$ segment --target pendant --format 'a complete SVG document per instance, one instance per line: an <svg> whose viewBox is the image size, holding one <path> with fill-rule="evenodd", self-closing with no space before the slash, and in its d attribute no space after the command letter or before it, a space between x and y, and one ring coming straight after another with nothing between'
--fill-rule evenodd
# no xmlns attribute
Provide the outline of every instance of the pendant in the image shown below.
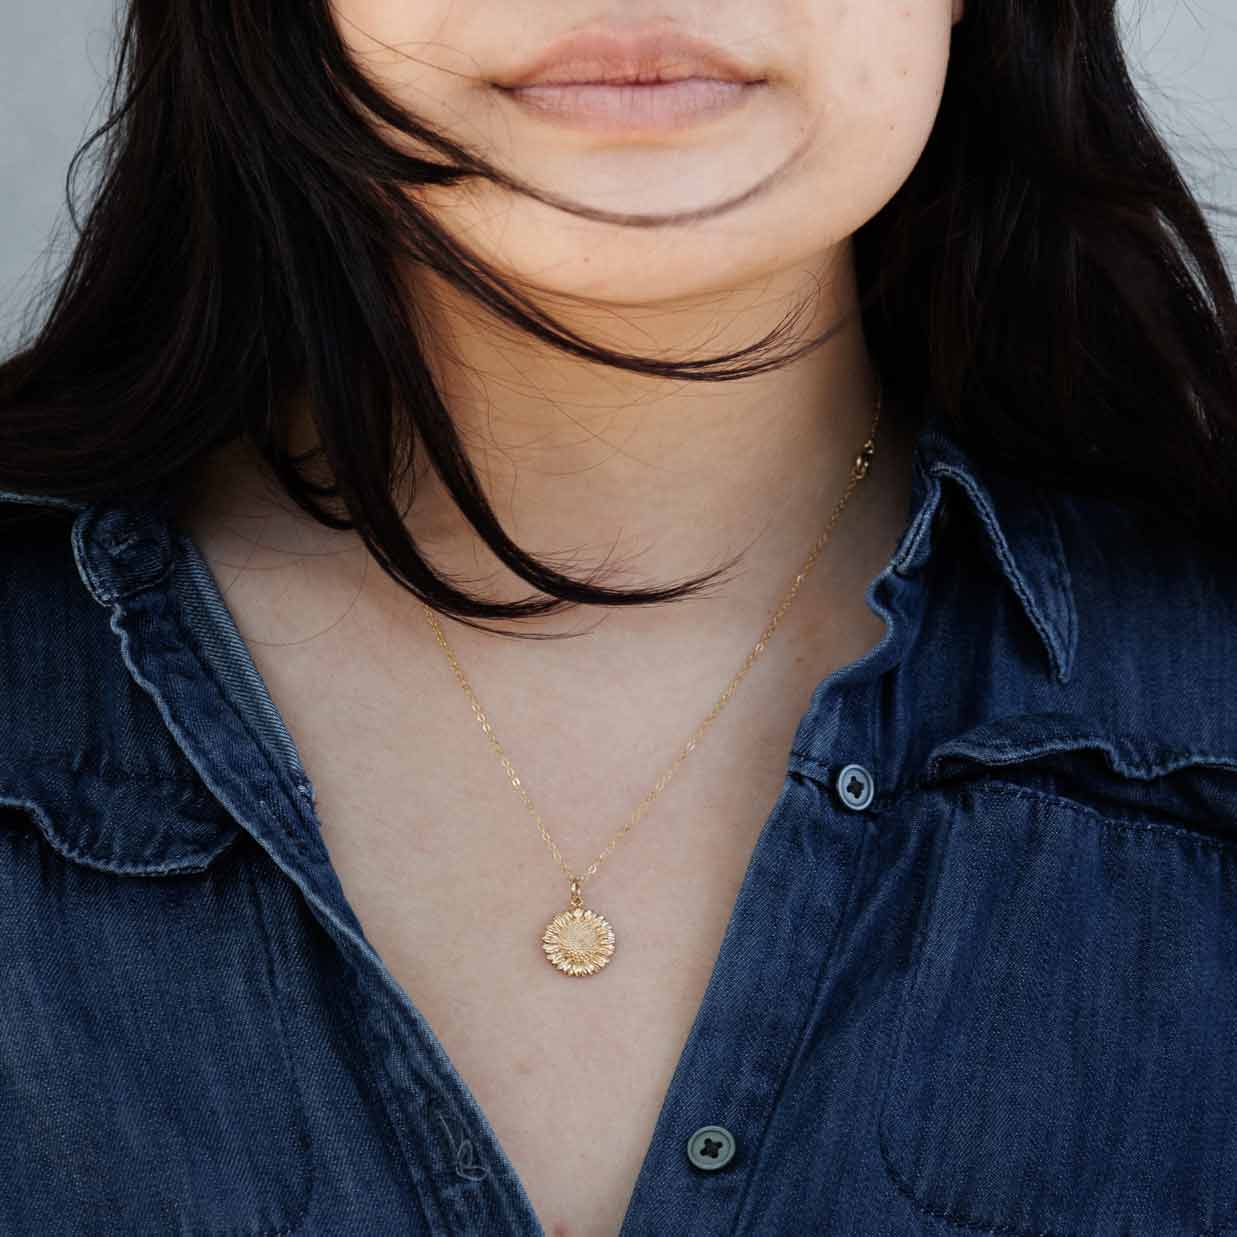
<svg viewBox="0 0 1237 1237"><path fill-rule="evenodd" d="M542 938L542 947L550 963L563 973L572 976L590 975L604 967L614 953L615 935L611 926L604 917L584 907L578 882L573 879L571 898L567 909L555 915L546 928Z"/></svg>

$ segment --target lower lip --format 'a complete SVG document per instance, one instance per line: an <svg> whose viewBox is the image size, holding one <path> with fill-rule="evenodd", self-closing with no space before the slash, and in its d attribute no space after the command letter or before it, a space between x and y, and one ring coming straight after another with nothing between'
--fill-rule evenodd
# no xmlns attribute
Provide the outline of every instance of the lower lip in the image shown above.
<svg viewBox="0 0 1237 1237"><path fill-rule="evenodd" d="M514 101L552 121L590 130L633 132L654 132L676 129L718 117L742 105L763 82L739 82L716 79L688 78L670 82L614 84L596 83L563 83L499 89Z"/></svg>

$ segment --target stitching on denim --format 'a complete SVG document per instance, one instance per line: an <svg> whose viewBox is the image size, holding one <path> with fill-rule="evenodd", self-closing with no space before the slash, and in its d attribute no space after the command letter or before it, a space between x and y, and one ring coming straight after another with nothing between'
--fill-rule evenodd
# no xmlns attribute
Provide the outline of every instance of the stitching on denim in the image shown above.
<svg viewBox="0 0 1237 1237"><path fill-rule="evenodd" d="M1057 801L1061 805L1092 813L1103 822L1134 829L1157 830L1177 838L1225 849L1237 848L1237 839L1229 843L1201 836L1187 825L1141 821L1134 817L1111 817L1093 806L1082 801L1023 786L1000 777L992 770L1030 761L1031 757L1021 756L999 764L975 762L972 767L983 771L956 784L963 787L999 786ZM918 778L886 792L877 791L864 812L871 816L880 816L898 809L909 797L934 791L947 793L954 782L935 775ZM792 749L792 756L818 770L815 774L810 770L795 768L790 769L813 781L826 792L832 792L831 767L796 749ZM1197 755L1183 751L1173 753L1191 757L1178 768L1206 767L1226 770L1234 768L1233 760L1226 756ZM1128 761L1131 766L1144 769L1158 776L1159 764ZM1044 755L1077 749L1065 747L1041 749L1037 754ZM1129 776L1108 766L1114 777L1129 781ZM1168 777L1176 768L1162 775Z"/></svg>
<svg viewBox="0 0 1237 1237"><path fill-rule="evenodd" d="M1045 617L1026 585L1024 576L1010 548L999 523L972 478L962 471L948 464L940 464L934 467L938 473L951 477L972 495L974 509L978 515L1005 576L1014 589L1032 623L1046 645L1059 679L1063 677L1064 666L1055 625Z"/></svg>
<svg viewBox="0 0 1237 1237"><path fill-rule="evenodd" d="M1044 523L1049 537L1053 543L1052 569L1054 580L1064 617L1064 645L1060 681L1068 682L1077 646L1077 611L1074 599L1073 581L1056 513L1044 492L1041 485L1034 488L1035 499L1044 515Z"/></svg>
<svg viewBox="0 0 1237 1237"><path fill-rule="evenodd" d="M358 1032L354 1044L354 1059L372 1084L387 1117L387 1124L377 1123L396 1161L403 1165L426 1228L435 1227L427 1212L427 1200L435 1204L440 1217L444 1207L435 1192L424 1188L414 1160L409 1156L403 1131L408 1124L406 1108L400 1102L387 1072L375 1058L377 1052L371 1045L373 1030L389 1051L403 1053L407 1037L377 1024L370 1008L379 1003L392 1028L405 1028L412 1013L423 1021L425 1017L386 969L372 994L362 966L382 961L366 942L345 935L346 948L338 948L351 997L350 1022ZM471 1128L448 1098L447 1090L430 1081L412 1097L424 1100L420 1111L437 1114L440 1110L455 1116L467 1133ZM533 1205L514 1166L501 1178L515 1187L519 1200L516 1207L531 1214ZM460 1175L474 1184L487 1180L493 1170L488 1169L480 1176ZM452 1147L452 1166L458 1172L461 1161L459 1152ZM463 1152L467 1162L479 1167L474 1151ZM432 1172L425 1174L432 1183L437 1176ZM441 1055L451 1064L441 1043ZM506 1204L501 1195L495 1195L498 1202ZM447 1222L439 1218L438 1228ZM505 1208L504 1218L511 1212Z"/></svg>
<svg viewBox="0 0 1237 1237"><path fill-rule="evenodd" d="M298 1228L303 1214L290 1226L283 1226L276 1228L266 1228L256 1229L248 1225L242 1228L233 1226L222 1229L211 1228L212 1237L290 1237ZM261 910L259 906L259 932L267 938L267 931L261 920ZM266 949L268 972L271 968L269 939L266 939ZM281 1029L284 1029L282 1013L272 995L272 1000L276 1005L277 1016L280 1020ZM312 1160L311 1163L310 1181L312 1196L313 1183ZM8 804L11 800L0 800L0 806ZM287 1045L286 1029L284 1030L285 1048ZM291 1080L296 1087L296 1081L294 1076ZM293 1072L289 1061L289 1073ZM304 1106L302 1101L302 1116ZM308 1139L308 1130L305 1135Z"/></svg>
<svg viewBox="0 0 1237 1237"><path fill-rule="evenodd" d="M145 783L160 785L170 783L174 785L200 788L204 785L196 774L188 775L169 774L163 775L131 771L122 765L117 773L108 772L94 766L88 770L90 776L108 784L120 785L129 782ZM77 773L72 767L73 757L68 754L49 755L23 753L20 758L23 765L49 765ZM194 801L203 804L217 804L217 800L207 790L203 789L194 796Z"/></svg>
<svg viewBox="0 0 1237 1237"><path fill-rule="evenodd" d="M797 774L811 781L830 797L838 795L835 771L840 772L844 765L840 762L835 766L827 765L796 749L792 749L791 755L798 760L811 765L815 771L796 767L792 763L788 771L793 775ZM866 765L874 781L873 798L865 808L858 810L860 815L872 817L878 816L899 802L913 786L898 788L886 793L879 789L881 782L879 767L874 764ZM869 711L869 716L874 718L876 713ZM855 811L848 806L848 811Z"/></svg>
<svg viewBox="0 0 1237 1237"><path fill-rule="evenodd" d="M980 744L967 748L949 748L965 735L946 740L936 746L924 761L924 770L934 760L937 767L932 773L921 773L916 779L891 789L885 796L874 799L869 811L886 810L899 804L906 795L944 783L939 774L940 756L961 759L985 769L1032 762L1042 757L1080 749L1111 754L1120 761L1121 768L1109 763L1107 767L1113 776L1127 780L1140 774L1148 779L1169 776L1192 767L1237 772L1237 751L1211 751L1159 745L1156 756L1142 759L1117 751L1124 738L1119 734L1110 736L1087 731L1073 730L1053 735L1050 742L1004 755L991 744ZM832 768L799 747L791 747L790 756L811 769L791 769L828 787Z"/></svg>
<svg viewBox="0 0 1237 1237"><path fill-rule="evenodd" d="M170 574L172 569L172 559L169 554L158 573L150 579L142 579L129 586L115 592L115 599L128 599L159 586Z"/></svg>
<svg viewBox="0 0 1237 1237"><path fill-rule="evenodd" d="M1083 747L1090 750L1115 752L1115 747L1123 738L1119 735L1111 737L1083 731L1073 731L1063 734L1054 734L1050 742L1035 747L1029 751L1017 751L1004 758L989 745L977 745L980 754L960 749L943 751L946 756L958 756L987 765L1004 766L1032 760L1040 756ZM1142 760L1132 757L1121 757L1121 764L1151 777L1168 776L1182 768L1199 765L1237 770L1237 753L1200 751L1193 749L1162 746L1159 750L1159 758ZM1164 756L1180 762L1169 768L1164 767ZM1109 765L1115 774L1122 775L1122 769ZM938 755L936 750L929 757Z"/></svg>
<svg viewBox="0 0 1237 1237"><path fill-rule="evenodd" d="M385 1040L390 1040L380 1028L375 1027L375 1019L370 1007L371 1002L385 998L385 990L371 995L362 975L359 956L352 947L342 948L336 941L336 952L343 962L343 973L351 998L350 1021L357 1033L354 1049L355 1058L378 1098L387 1121L376 1123L396 1163L402 1165L426 1228L433 1226L422 1202L418 1179L410 1161L397 1119L405 1117L390 1092L390 1080L380 1060L375 1060L373 1042L376 1034Z"/></svg>
<svg viewBox="0 0 1237 1237"><path fill-rule="evenodd" d="M1003 788L1002 793L1030 795L1053 801L1062 806L1093 815L1102 823L1137 831L1163 832L1178 840L1197 842L1202 845L1231 850L1237 843L1237 839L1232 843L1221 842L1201 835L1187 825L1141 821L1133 817L1110 817L1099 809L1078 799L1069 798L1008 781L990 772L958 783L922 780L907 785L894 796L882 804L882 810L890 811L901 806L906 799L919 794L937 793L947 797L956 784L958 793L964 790L982 789L986 787ZM878 802L874 800L868 811Z"/></svg>
<svg viewBox="0 0 1237 1237"><path fill-rule="evenodd" d="M973 1219L945 1208L934 1207L918 1197L892 1163L882 1127L877 1125L877 1138L882 1161L889 1177L900 1194L918 1211L945 1221L955 1226L970 1229L977 1232L997 1234L1011 1234L1017 1237L1086 1237L1072 1230L1052 1229L1026 1229L1010 1224ZM889 1078L893 1072L893 1066L886 1066L885 1088L881 1096L887 1095Z"/></svg>
<svg viewBox="0 0 1237 1237"><path fill-rule="evenodd" d="M240 727L258 753L273 781L278 785L283 783L283 771L273 765L265 746L254 733L245 717L237 710L224 690L212 666L202 651L194 635L181 616L178 602L166 589L161 592L162 610L170 613L175 628L192 653L204 676L210 683L228 713ZM280 813L271 811L268 799L260 798L259 802L278 822L283 833L300 855L305 853L306 844L289 826ZM292 797L303 799L303 795Z"/></svg>
<svg viewBox="0 0 1237 1237"><path fill-rule="evenodd" d="M840 909L827 945L821 952L817 972L798 1033L792 1037L778 1068L776 1091L763 1127L752 1143L758 1154L751 1157L742 1192L735 1210L736 1232L759 1167L759 1152L768 1145L767 1132L776 1112L778 1101L785 1087L791 1062L795 1059L807 1033L808 1022L816 997L833 961L837 943L847 923L875 848L876 836L872 828L864 828L856 846L852 847L850 858L853 868L844 906Z"/></svg>
<svg viewBox="0 0 1237 1237"><path fill-rule="evenodd" d="M80 512L70 528L70 543L79 573L83 578L91 595L99 604L107 606L115 604L117 597L115 590L104 586L95 571L88 548L85 544L83 533L84 516Z"/></svg>
<svg viewBox="0 0 1237 1237"><path fill-rule="evenodd" d="M308 1186L300 1213L292 1216L287 1224L278 1228L253 1231L252 1237L288 1237L297 1232L308 1215L318 1184L317 1161L314 1151L312 1133L309 1126L303 1090L297 1073L295 1057L288 1032L286 1011L283 1004L283 986L276 977L274 950L254 862L252 858L237 865L244 870L256 913L256 918L266 960L266 975L272 1003L275 1009L283 1046L285 1065L297 1102L304 1142L299 1136L294 1142L308 1168Z"/></svg>
<svg viewBox="0 0 1237 1237"><path fill-rule="evenodd" d="M430 1108L446 1132L446 1137L454 1155L453 1166L457 1175L469 1181L482 1181L490 1175L488 1167L475 1159L475 1148L472 1140L468 1135L468 1126L454 1109L441 1101L431 1101ZM461 1128L465 1135L457 1142L443 1114L446 1110Z"/></svg>
<svg viewBox="0 0 1237 1237"><path fill-rule="evenodd" d="M892 1078L903 1053L906 1039L911 999L918 986L921 970L922 945L935 907L953 827L952 817L941 848L941 859L931 886L927 891L908 955L907 970L897 998L896 1029L882 1072L882 1081L874 1122L880 1154L888 1174L899 1191L918 1209L946 1220L985 1232L1023 1232L1015 1227L968 1220L945 1209L934 1209L916 1196L910 1186L896 1169L885 1135L885 1116L892 1088ZM1026 1237L1071 1237L1064 1234L1056 1235L1047 1230Z"/></svg>
<svg viewBox="0 0 1237 1237"><path fill-rule="evenodd" d="M101 604L111 605L121 600L131 598L155 587L163 582L171 572L175 559L175 548L169 540L168 552L163 555L162 565L157 573L148 579L140 577L124 587L108 587L104 585L99 574L95 571L90 550L96 541L94 522L87 513L92 510L88 506L78 513L71 527L70 538L75 560L81 572L85 574L90 590ZM136 534L117 543L111 548L122 550L140 538ZM90 545L86 545L85 526L89 526Z"/></svg>
<svg viewBox="0 0 1237 1237"><path fill-rule="evenodd" d="M104 541L103 543L106 549L115 554L121 553L142 539L142 534L137 531L132 531L127 535L111 541Z"/></svg>
<svg viewBox="0 0 1237 1237"><path fill-rule="evenodd" d="M794 758L812 767L819 775L812 780L817 780L826 786L831 773L832 766L825 764L806 752L796 747L792 747L790 755ZM793 770L803 772L804 776L813 777L811 772L800 770Z"/></svg>
<svg viewBox="0 0 1237 1237"><path fill-rule="evenodd" d="M6 490L0 490L0 501L9 501L21 505L50 506L54 508L70 510L75 513L79 513L90 505L86 500L75 499L45 494L27 494L16 491Z"/></svg>
<svg viewBox="0 0 1237 1237"><path fill-rule="evenodd" d="M1020 753L1004 761L999 760L989 751L978 757L965 752L947 754L970 758L972 767L983 771L966 781L966 785L997 778L990 770L1032 761L1041 756L1076 750L1080 743L1095 739L1095 735L1081 734L1065 736L1054 746L1037 748L1032 753ZM1182 763L1166 770L1159 761L1124 760L1129 767L1147 773L1150 777L1169 776L1183 769L1198 767L1237 771L1237 756L1221 753L1201 753L1186 749L1163 748L1163 752L1171 757L1183 757ZM873 816L897 809L910 795L951 786L953 779L941 779L938 773L919 776L886 792L878 791L865 811ZM798 748L791 748L791 756L818 771L791 767L791 771L810 779L827 790L832 789L832 768ZM1111 776L1129 781L1131 775L1107 765ZM1087 750L1108 750L1092 742L1086 742Z"/></svg>
<svg viewBox="0 0 1237 1237"><path fill-rule="evenodd" d="M416 1204L426 1230L433 1228L434 1222L427 1211L424 1189L402 1132L407 1122L407 1114L396 1098L389 1075L375 1056L373 1041L377 1037L390 1046L394 1037L377 1024L371 1007L378 1002L384 1003L389 1011L400 1008L389 987L384 981L372 993L361 970L362 960L369 960L361 942L344 937L347 948L336 942L336 950L344 965L343 973L351 996L351 1023L358 1033L353 1056L378 1097L387 1122L377 1124L396 1163L402 1167L411 1188L409 1193Z"/></svg>
<svg viewBox="0 0 1237 1237"><path fill-rule="evenodd" d="M920 944L930 922L939 882L934 883L931 902L924 910L916 933L912 965L898 996L897 1033L884 1065L875 1127L880 1155L888 1175L898 1191L917 1210L957 1226L980 1232L1012 1234L1016 1237L1085 1237L1073 1230L1053 1229L1028 1230L1013 1224L974 1219L946 1208L934 1207L915 1193L913 1187L897 1170L885 1134L885 1114L892 1088L892 1080L904 1053L911 1001L921 973ZM1171 826L1162 826L1120 818L1110 819L1095 809L1074 800L1001 781L968 782L961 790L976 798L989 791L1009 797L1049 801L1082 814L1096 816L1102 824L1154 837L1158 833L1169 833L1175 838L1219 849L1232 849L1237 843L1226 845ZM1237 1200L1222 1212L1217 1225L1198 1228L1196 1237L1213 1237L1233 1227L1231 1221L1237 1214ZM942 867L948 860L948 837L942 852Z"/></svg>
<svg viewBox="0 0 1237 1237"><path fill-rule="evenodd" d="M1044 615L1027 588L1021 571L1009 547L1003 532L973 480L959 469L944 462L932 466L936 473L949 476L970 493L973 499L973 507L985 528L989 542L996 554L1005 576L1022 603L1028 616L1047 647L1058 679L1063 679L1066 669L1055 624Z"/></svg>
<svg viewBox="0 0 1237 1237"><path fill-rule="evenodd" d="M924 468L916 453L915 466L924 480L927 491L924 503L907 535L905 544L891 564L893 570L901 574L908 561L917 553L925 532L925 528L934 517L939 507L941 488L939 480L928 470Z"/></svg>
<svg viewBox="0 0 1237 1237"><path fill-rule="evenodd" d="M166 726L175 733L180 727L171 716L171 711L158 691L157 685L143 673L132 654L135 637L125 626L125 619L130 618L124 606L120 602L113 604L110 626L120 639L122 657L131 675L137 683L151 694ZM222 787L232 786L232 773L225 768L224 778L217 778L218 764L211 764L211 773ZM164 611L169 607L169 601L166 591L161 594L156 594L157 602ZM152 624L158 625L167 621L160 615L146 616ZM269 801L263 796L257 799L261 807L270 814ZM289 833L294 849L300 853L301 843ZM210 781L198 770L207 789L211 790ZM167 654L160 654L155 661L166 660ZM228 725L226 714L230 709L225 709L224 726ZM140 626L140 616L132 620ZM262 789L266 789L270 782L263 782ZM203 667L199 661L199 671Z"/></svg>
<svg viewBox="0 0 1237 1237"><path fill-rule="evenodd" d="M0 796L0 806L13 806L25 811L33 818L39 831L53 850L70 860L90 868L124 876L171 876L204 872L239 836L239 829L232 832L214 849L202 853L200 861L162 864L146 864L100 859L79 848L71 846L60 837L50 816L42 805L32 800Z"/></svg>
<svg viewBox="0 0 1237 1237"><path fill-rule="evenodd" d="M1188 825L1177 825L1167 822L1147 821L1131 816L1111 816L1082 801L996 778L967 782L967 788L976 794L993 793L1013 798L1028 798L1051 803L1076 813L1091 816L1101 825L1136 834L1150 835L1156 842L1165 842L1169 839L1190 843L1216 850L1237 852L1237 837L1228 842L1200 834Z"/></svg>
<svg viewBox="0 0 1237 1237"><path fill-rule="evenodd" d="M253 674L259 681L267 704L282 725L293 753L292 766L288 771L288 776L299 793L313 807L315 802L312 782L302 765L295 741L287 730L287 725L270 695L261 674L249 658ZM203 571L209 577L210 569L193 539L185 533L169 529L173 547L173 572L178 560L183 560L186 573L197 581ZM235 639L243 646L244 640L233 624ZM183 609L177 596L177 612ZM209 662L204 655L198 654L201 661ZM251 729L250 734L258 741L258 735ZM265 750L265 740L261 744Z"/></svg>

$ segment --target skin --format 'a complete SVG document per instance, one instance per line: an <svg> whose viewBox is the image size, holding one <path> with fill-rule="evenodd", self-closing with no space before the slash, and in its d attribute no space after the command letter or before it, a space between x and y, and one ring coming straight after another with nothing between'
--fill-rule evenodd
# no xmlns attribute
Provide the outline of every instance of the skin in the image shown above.
<svg viewBox="0 0 1237 1237"><path fill-rule="evenodd" d="M529 931L566 904L567 885L485 742L415 600L373 565L353 534L322 530L261 485L241 446L216 453L182 518L207 558L311 775L331 860L371 942L443 1040L511 1155L549 1234L594 1237L616 1233L670 1077L701 996L754 843L783 782L790 739L818 680L875 645L884 628L863 597L906 526L911 444L882 416L875 462L754 671L646 818L605 862L585 901L614 920L624 959L585 992L551 970L530 946ZM499 518L517 542L583 576L607 557L610 584L663 584L697 574L750 545L736 573L711 593L681 604L558 613L525 623L526 631L588 633L581 639L515 642L442 620L452 647L559 848L577 873L601 853L741 665L823 529L869 429L878 384L860 331L852 327L795 364L737 383L666 382L588 365L502 328L420 273L409 272L409 291L430 328L421 342ZM641 143L568 130L519 114L490 87L573 26L606 20L601 4L538 0L335 0L335 18L351 50L395 97L519 177L593 208L648 214L716 208L783 173L741 204L685 226L641 230L576 217L476 181L424 199L446 228L597 343L672 356L713 355L752 343L817 291L810 332L832 324L855 300L851 235L891 198L914 167L936 118L959 2L932 0L621 0L615 19L673 21L740 54L770 80L756 107ZM532 591L483 549L430 474L424 473L406 519L440 572L506 600ZM573 1036L571 1053L547 1052L580 1017L582 995L595 1035Z"/></svg>
<svg viewBox="0 0 1237 1237"><path fill-rule="evenodd" d="M648 215L713 209L755 189L745 201L689 225L636 229L577 217L480 180L424 194L424 202L450 231L505 274L521 282L565 322L602 344L669 357L715 354L753 342L815 293L804 331L833 324L855 299L851 235L887 203L912 170L929 136L943 89L952 26L962 17L962 0L689 0L674 4L562 5L540 0L333 0L337 27L353 55L402 103L518 176L589 207ZM792 580L845 484L851 459L868 434L878 385L858 323L793 365L736 383L673 382L602 368L555 351L497 324L432 276L410 272L408 285L430 327L422 344L500 519L517 542L584 574L604 559L627 570L610 583L665 584L713 566L757 537L714 617L725 626L770 608ZM769 80L758 99L717 121L647 138L575 132L526 115L492 86L568 30L607 21L680 29L720 44ZM483 549L429 470L424 470L409 522L442 567L504 599L527 597L531 589ZM529 624L543 631L577 630L601 617L617 635L701 623L698 608L687 604L551 616ZM873 512L853 520L902 520L909 483L907 458L886 416L878 457L890 460L860 487ZM338 547L339 535L307 528L281 504L267 512L263 538L283 549ZM210 481L215 511L251 484L235 452ZM829 547L834 557L863 553L863 533L853 528ZM375 570L364 587L395 601ZM326 581L319 570L315 593L356 583Z"/></svg>

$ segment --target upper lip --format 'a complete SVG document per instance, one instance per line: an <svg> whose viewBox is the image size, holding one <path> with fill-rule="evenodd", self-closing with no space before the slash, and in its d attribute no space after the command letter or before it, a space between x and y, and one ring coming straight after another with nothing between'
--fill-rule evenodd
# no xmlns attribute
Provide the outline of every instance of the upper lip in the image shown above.
<svg viewBox="0 0 1237 1237"><path fill-rule="evenodd" d="M596 84L647 83L697 77L740 82L763 81L762 76L707 41L674 32L624 33L594 29L576 32L558 40L532 62L500 79L492 79L493 84L507 89L538 84L591 83Z"/></svg>

